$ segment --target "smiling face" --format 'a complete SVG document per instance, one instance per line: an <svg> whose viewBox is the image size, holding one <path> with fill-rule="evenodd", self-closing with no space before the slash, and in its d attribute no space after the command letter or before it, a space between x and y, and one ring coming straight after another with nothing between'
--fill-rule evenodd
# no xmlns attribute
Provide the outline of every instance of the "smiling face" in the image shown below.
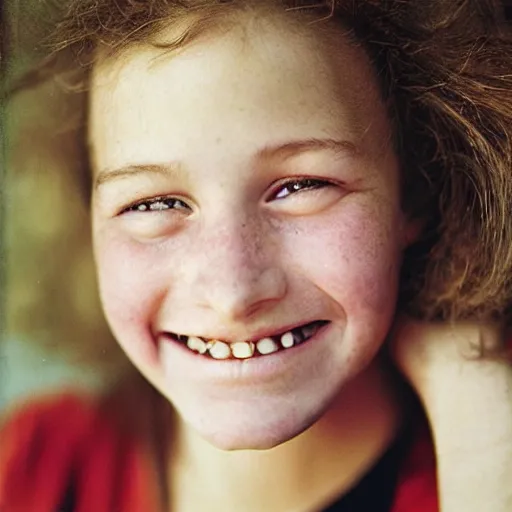
<svg viewBox="0 0 512 512"><path fill-rule="evenodd" d="M347 382L363 371L383 343L393 318L401 256L408 228L400 210L398 166L390 144L390 128L367 57L340 34L335 53L309 33L275 23L262 21L196 42L175 56L149 46L130 50L122 59L97 65L92 78L90 132L95 170L93 201L93 236L103 306L114 334L135 365L173 403L183 420L216 446L230 449L271 447L294 437L320 417ZM261 356L256 344L262 337L272 350L283 333L318 320L320 328L291 334L311 337L299 345ZM216 339L226 342L200 356L185 346L187 338L200 345ZM250 341L254 344L238 345L240 354L256 354L253 358L223 360L237 341Z"/></svg>

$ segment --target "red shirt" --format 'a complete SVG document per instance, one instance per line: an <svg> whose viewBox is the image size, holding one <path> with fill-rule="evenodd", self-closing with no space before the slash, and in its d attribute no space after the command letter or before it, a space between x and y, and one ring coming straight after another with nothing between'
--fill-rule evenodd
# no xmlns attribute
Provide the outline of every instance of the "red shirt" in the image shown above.
<svg viewBox="0 0 512 512"><path fill-rule="evenodd" d="M0 510L8 512L57 512L72 479L75 492L76 512L125 512L158 511L158 480L149 450L124 428L108 410L74 396L64 396L26 406L1 429L0 472ZM426 429L419 433L401 469L393 505L392 512L438 512L435 463L432 445Z"/></svg>

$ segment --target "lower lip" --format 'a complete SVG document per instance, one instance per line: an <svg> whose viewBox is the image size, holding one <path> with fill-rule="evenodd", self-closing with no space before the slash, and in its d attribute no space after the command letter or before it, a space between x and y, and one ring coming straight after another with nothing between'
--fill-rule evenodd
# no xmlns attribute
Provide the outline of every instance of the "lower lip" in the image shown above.
<svg viewBox="0 0 512 512"><path fill-rule="evenodd" d="M234 381L241 382L260 382L275 379L290 367L297 368L301 365L311 364L310 350L322 352L322 343L329 339L328 334L331 330L333 323L329 322L318 329L316 333L306 341L289 349L283 349L271 354L240 360L236 359L218 360L200 355L193 352L181 343L162 337L158 342L170 344L166 348L166 357L172 358L172 366L188 376L195 375L199 380L203 380L233 383Z"/></svg>

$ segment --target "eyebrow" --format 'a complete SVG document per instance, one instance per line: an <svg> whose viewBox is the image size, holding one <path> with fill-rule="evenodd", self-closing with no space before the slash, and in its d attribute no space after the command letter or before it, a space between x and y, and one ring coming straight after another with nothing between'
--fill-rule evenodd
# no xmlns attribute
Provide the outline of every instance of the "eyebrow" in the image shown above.
<svg viewBox="0 0 512 512"><path fill-rule="evenodd" d="M178 174L180 165L171 163L169 164L136 164L124 166L118 169L110 170L104 170L99 172L95 180L94 187L97 189L102 185L109 182L127 178L137 175L146 175L150 174L167 176L175 174Z"/></svg>
<svg viewBox="0 0 512 512"><path fill-rule="evenodd" d="M258 160L270 160L277 159L286 160L305 153L320 151L330 151L336 154L345 154L349 156L354 156L358 153L358 149L355 144L349 141L329 138L308 138L308 139L292 141L275 145L268 145L257 151L255 158ZM94 186L96 189L105 183L116 180L143 174L153 174L166 176L179 174L182 170L182 165L178 162L173 163L157 164L136 164L124 166L120 168L111 170L107 169L100 171L95 180Z"/></svg>

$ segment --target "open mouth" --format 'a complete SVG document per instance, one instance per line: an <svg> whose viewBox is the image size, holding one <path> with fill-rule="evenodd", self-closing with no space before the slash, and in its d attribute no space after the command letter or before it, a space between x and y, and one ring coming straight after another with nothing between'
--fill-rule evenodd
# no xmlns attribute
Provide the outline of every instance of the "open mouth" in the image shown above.
<svg viewBox="0 0 512 512"><path fill-rule="evenodd" d="M330 322L321 320L303 325L286 332L263 338L256 341L246 341L230 343L219 340L208 339L199 337L180 335L173 333L166 333L171 339L184 345L191 351L199 355L219 360L236 359L248 359L272 354L280 351L289 349L306 342L310 339L324 326Z"/></svg>

